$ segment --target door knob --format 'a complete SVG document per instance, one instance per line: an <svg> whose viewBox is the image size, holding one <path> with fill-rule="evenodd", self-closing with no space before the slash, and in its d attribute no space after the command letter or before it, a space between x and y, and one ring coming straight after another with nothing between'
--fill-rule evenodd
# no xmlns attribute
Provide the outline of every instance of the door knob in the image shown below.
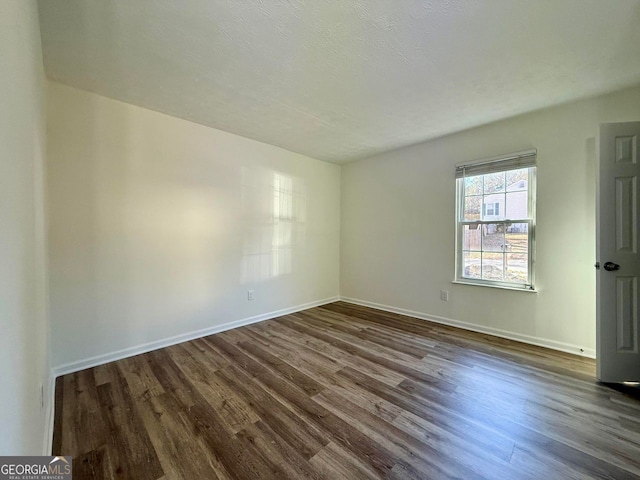
<svg viewBox="0 0 640 480"><path fill-rule="evenodd" d="M604 269L608 271L615 271L620 269L620 265L617 264L612 262L606 262L604 265Z"/></svg>

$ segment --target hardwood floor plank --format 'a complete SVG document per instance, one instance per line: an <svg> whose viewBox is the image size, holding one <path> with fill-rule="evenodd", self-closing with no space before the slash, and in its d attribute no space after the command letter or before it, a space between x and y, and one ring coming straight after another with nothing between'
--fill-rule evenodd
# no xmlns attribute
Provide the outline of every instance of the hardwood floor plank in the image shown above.
<svg viewBox="0 0 640 480"><path fill-rule="evenodd" d="M482 476L455 459L442 449L438 450L412 436L399 428L365 411L349 401L330 391L324 391L313 397L318 403L331 411L388 450L398 459L412 465L421 471L435 478L456 478L475 479L492 478Z"/></svg>
<svg viewBox="0 0 640 480"><path fill-rule="evenodd" d="M73 459L73 478L103 480L116 478L113 474L109 462L106 446L101 447L78 456Z"/></svg>
<svg viewBox="0 0 640 480"><path fill-rule="evenodd" d="M249 340L257 340L261 342L267 350L306 374L312 378L319 379L331 378L342 366L339 361L324 354L317 352L305 345L297 344L276 335L270 335L268 336L249 328L243 332Z"/></svg>
<svg viewBox="0 0 640 480"><path fill-rule="evenodd" d="M274 478L268 464L264 463L261 459L243 455L243 449L223 419L219 412L212 408L203 395L191 382L188 376L174 362L171 356L165 351L152 352L159 361L154 370L156 376L162 383L165 391L178 392L175 398L179 403L189 414L187 418L193 433L202 439L209 451L213 453L223 466L225 471L234 479L269 478Z"/></svg>
<svg viewBox="0 0 640 480"><path fill-rule="evenodd" d="M195 388L191 382L185 382L183 378L184 374L174 362L172 358L169 354L170 349L162 349L149 353L150 363L150 368L162 386L164 391L172 395L181 406L188 409L196 403L193 395Z"/></svg>
<svg viewBox="0 0 640 480"><path fill-rule="evenodd" d="M305 392L306 394L311 396L323 390L324 386L305 374L301 372L284 361L272 355L252 342L240 342L237 347L255 358L263 364L267 366L272 370L276 372L282 377Z"/></svg>
<svg viewBox="0 0 640 480"><path fill-rule="evenodd" d="M600 385L594 380L595 363L588 359L343 302L335 303L161 349L61 377L56 380L53 452L74 457L74 479L183 479L381 479L640 479L640 395L636 389Z"/></svg>
<svg viewBox="0 0 640 480"><path fill-rule="evenodd" d="M398 388L390 387L348 367L338 373L354 383L365 388L391 403L401 408L406 412L413 414L458 436L463 439L470 438L479 445L483 446L489 455L496 455L501 458L509 458L515 442L502 432L496 431L463 416L454 416L451 410L438 404L428 404L421 399L417 398Z"/></svg>
<svg viewBox="0 0 640 480"><path fill-rule="evenodd" d="M351 383L336 375L334 384L329 389L337 393L342 397L358 405L365 410L374 415L388 422L393 422L403 411L401 408L379 397L365 389Z"/></svg>
<svg viewBox="0 0 640 480"><path fill-rule="evenodd" d="M62 455L63 436L63 432L67 430L63 422L64 396L64 382L63 377L57 377L55 383L55 390L54 423L54 427L52 443L52 455Z"/></svg>
<svg viewBox="0 0 640 480"><path fill-rule="evenodd" d="M488 354L488 356L511 360L515 363L523 362L529 365L539 365L550 370L564 371L565 375L576 374L583 378L592 378L595 373L595 364L592 360L561 352L554 351L552 357L548 353L548 349L462 329L440 324L436 324L394 313L381 311L343 302L335 302L318 308L342 312L354 317L400 329L433 339L441 339L441 343L458 346L464 349Z"/></svg>
<svg viewBox="0 0 640 480"><path fill-rule="evenodd" d="M265 424L261 422L257 423L238 433L237 436L248 452L252 452L257 455L265 459L271 466L272 471L277 474L276 478L302 478L319 480L327 478L313 469L308 462L295 451L290 445L285 442L272 430Z"/></svg>
<svg viewBox="0 0 640 480"><path fill-rule="evenodd" d="M246 454L245 450L236 437L231 435L220 418L213 409L203 406L202 402L197 402L190 410L190 417L197 432L201 435L208 446L216 455L232 478L246 480L258 478L284 478L281 470L274 471L271 466L262 458Z"/></svg>
<svg viewBox="0 0 640 480"><path fill-rule="evenodd" d="M324 332L312 324L292 321L287 319L282 318L278 321L289 327L315 337L333 346L346 352L387 368L402 375L411 377L428 383L432 383L442 388L449 390L455 389L455 385L424 371L408 366L398 358L389 358L377 348L370 350L364 347L360 347L338 338L339 334L335 333L331 335Z"/></svg>
<svg viewBox="0 0 640 480"><path fill-rule="evenodd" d="M310 460L310 465L323 476L328 479L342 479L365 480L384 478L367 463L360 460L349 451L334 443L330 442L326 447L322 449L314 456Z"/></svg>
<svg viewBox="0 0 640 480"><path fill-rule="evenodd" d="M374 329L366 328L359 333L358 337L405 354L420 359L428 355L431 349L421 345L417 345L409 339L402 338L398 338L398 336L392 336Z"/></svg>
<svg viewBox="0 0 640 480"><path fill-rule="evenodd" d="M365 371L370 375L390 385L396 385L406 378L398 373L370 361L344 351L312 336L297 331L274 322L267 326L259 325L254 325L251 327L256 329L263 328L259 332L268 338L274 336L288 342L294 350L300 350L309 349L328 358L335 359L341 367L347 365L359 371Z"/></svg>
<svg viewBox="0 0 640 480"><path fill-rule="evenodd" d="M539 428L550 432L554 432L554 436L574 445L579 446L586 442L595 449L605 450L615 444L619 452L633 458L640 450L640 430L626 432L618 426L613 426L608 418L603 418L598 412L587 412L576 406L566 403L555 402L551 405L536 401L527 401L523 412L531 417L532 421L539 424ZM633 465L640 473L640 464L636 460ZM624 439L620 438L623 432Z"/></svg>
<svg viewBox="0 0 640 480"><path fill-rule="evenodd" d="M107 434L107 427L104 420L104 414L91 370L83 370L72 376L67 376L63 378L65 396L68 400L63 403L63 423L69 427L73 425L83 425L82 429L77 431L69 428L64 429L62 441L64 447L68 443L72 444L73 451L79 453L87 453L104 445Z"/></svg>
<svg viewBox="0 0 640 480"><path fill-rule="evenodd" d="M187 355L205 360L210 369L214 371L227 367L231 364L226 358L219 354L207 344L202 338L176 345L181 348Z"/></svg>
<svg viewBox="0 0 640 480"><path fill-rule="evenodd" d="M217 372L218 376L246 399L260 416L263 422L267 425L281 438L290 445L306 459L313 457L329 443L329 436L316 427L305 420L300 418L296 413L274 398L261 388L256 388L253 384L253 380L236 367L232 366Z"/></svg>
<svg viewBox="0 0 640 480"><path fill-rule="evenodd" d="M111 370L112 366L110 362L107 364L100 365L91 369L93 373L95 385L98 386L107 383L109 383L111 374Z"/></svg>
<svg viewBox="0 0 640 480"><path fill-rule="evenodd" d="M636 469L635 463L618 451L618 459L621 465L615 466L608 464L605 453L591 447L588 441L581 442L579 447L575 447L567 435L558 441L552 431L539 432L540 424L525 416L519 418L505 417L501 411L493 411L478 405L471 401L464 401L454 398L445 398L441 393L407 380L401 384L399 388L418 396L427 406L446 405L450 412L463 414L496 431L505 432L512 438L518 438L520 443L531 444L538 448L552 452L566 463L576 465L589 465L589 469L606 475L610 472L615 472L617 478L632 478L636 477L622 466Z"/></svg>
<svg viewBox="0 0 640 480"><path fill-rule="evenodd" d="M231 477L215 455L206 448L203 442L193 440L193 430L185 417L186 413L171 395L163 394L148 399L139 409L141 416L161 463L163 470L168 478L185 479L207 478L213 480L225 480Z"/></svg>
<svg viewBox="0 0 640 480"><path fill-rule="evenodd" d="M331 337L336 340L339 340L341 344L350 344L357 348L361 348L368 351L374 351L380 356L392 362L401 362L412 363L416 357L405 353L397 349L385 346L367 339L362 335L363 330L359 329L355 332L345 332L337 328L333 322L318 319L317 317L304 312L299 312L290 316L299 319L303 319L306 327L315 329L322 334L324 338Z"/></svg>
<svg viewBox="0 0 640 480"><path fill-rule="evenodd" d="M161 465L143 422L140 418L127 384L124 378L119 375L119 370L113 365L111 382L96 387L98 397L103 408L107 432L105 441L111 465L117 477L125 476L133 478L154 480L164 475Z"/></svg>
<svg viewBox="0 0 640 480"><path fill-rule="evenodd" d="M234 357L237 362L259 374L256 376L263 387L278 399L294 407L299 415L316 425L342 445L361 458L368 459L376 470L384 474L393 467L393 456L367 437L356 430L321 406L311 400L307 394L289 382L277 376L267 369L261 367L238 349L220 338L210 340Z"/></svg>
<svg viewBox="0 0 640 480"><path fill-rule="evenodd" d="M377 324L407 332L423 337L428 337L433 328L432 324L409 317L402 318L398 315L383 311L370 309L356 305L343 302L336 302L331 304L321 306L320 309L343 314L348 318L352 318Z"/></svg>
<svg viewBox="0 0 640 480"><path fill-rule="evenodd" d="M603 476L590 473L588 468L581 468L578 466L570 466L554 457L544 450L517 445L514 449L511 459L511 463L515 468L528 471L536 478L558 478L570 480L584 480L608 478L612 479L615 477L609 476Z"/></svg>
<svg viewBox="0 0 640 480"><path fill-rule="evenodd" d="M338 363L330 359L326 368L319 369L317 364L325 361L326 357L298 345L291 349L286 347L283 342L279 342L272 336L267 338L248 329L242 335L238 334L236 345L240 346L246 337L259 340L263 346L273 352L300 371L306 373L311 377L315 377L323 387L331 388L341 392L344 397L353 399L370 412L383 418L394 418L401 412L397 408L363 389L355 388L353 384L343 381L335 375ZM322 390L317 387L313 390L305 390L307 394L313 395Z"/></svg>
<svg viewBox="0 0 640 480"><path fill-rule="evenodd" d="M515 469L510 464L515 443L505 442L504 449L487 455L486 447L475 442L475 435L470 435L466 438L450 432L412 413L404 412L392 422L395 426L434 448L445 450L450 455L454 455L459 461L479 474L491 479L538 478L529 475L528 471ZM512 449L507 448L511 443Z"/></svg>
<svg viewBox="0 0 640 480"><path fill-rule="evenodd" d="M122 359L117 365L127 382L131 393L137 401L143 401L151 397L165 393L162 387L154 375L149 366L144 355L139 355L133 357Z"/></svg>
<svg viewBox="0 0 640 480"><path fill-rule="evenodd" d="M231 432L236 433L261 419L253 410L236 392L217 380L215 374L218 370L212 367L207 360L197 361L195 357L174 357L175 349L168 354L178 368L211 407L217 411L225 425Z"/></svg>
<svg viewBox="0 0 640 480"><path fill-rule="evenodd" d="M405 463L397 463L394 467L389 473L386 479L393 480L427 480L432 477L427 476L422 472L417 471L414 467Z"/></svg>

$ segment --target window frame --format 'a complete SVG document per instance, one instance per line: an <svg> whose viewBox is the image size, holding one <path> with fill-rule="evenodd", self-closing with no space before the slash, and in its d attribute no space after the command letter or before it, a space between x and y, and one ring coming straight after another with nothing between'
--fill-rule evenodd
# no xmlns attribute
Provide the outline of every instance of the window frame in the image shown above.
<svg viewBox="0 0 640 480"><path fill-rule="evenodd" d="M455 277L454 282L469 285L495 287L512 290L535 291L535 262L536 204L537 165L534 160L533 164L524 166L515 166L501 170L505 172L527 168L529 172L527 195L529 218L514 219L506 218L499 220L464 220L464 200L465 196L464 183L464 176L456 178L456 202L455 217L456 225L455 229L456 233ZM463 273L464 263L464 252L463 248L464 226L469 225L478 225L497 224L515 224L518 223L528 224L528 279L526 283L513 282L465 277ZM505 159L514 158L514 154L484 161L477 162L473 164L488 163L499 163ZM485 204L483 200L481 210L481 218L487 215L483 212ZM489 174L493 172L473 173L473 176ZM505 184L505 194L507 186Z"/></svg>

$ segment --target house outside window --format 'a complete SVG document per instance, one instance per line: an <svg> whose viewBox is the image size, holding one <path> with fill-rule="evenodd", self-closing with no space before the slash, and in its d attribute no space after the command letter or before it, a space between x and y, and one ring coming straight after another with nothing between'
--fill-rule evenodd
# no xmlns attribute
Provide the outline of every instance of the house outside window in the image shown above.
<svg viewBox="0 0 640 480"><path fill-rule="evenodd" d="M456 167L457 198L456 221L456 273L455 278L456 282L511 288L534 289L535 217L535 198L536 152L533 150L477 162Z"/></svg>

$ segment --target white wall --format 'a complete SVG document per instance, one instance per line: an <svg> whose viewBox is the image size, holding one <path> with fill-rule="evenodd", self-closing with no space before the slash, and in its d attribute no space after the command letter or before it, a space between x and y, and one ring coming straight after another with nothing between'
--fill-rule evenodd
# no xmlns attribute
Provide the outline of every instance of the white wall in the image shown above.
<svg viewBox="0 0 640 480"><path fill-rule="evenodd" d="M0 3L0 330L0 455L42 455L46 429L45 409L41 408L40 386L45 387L45 402L48 397L49 376L48 328L46 302L45 218L43 206L43 161L45 124L44 113L44 78L36 2L24 0L5 0Z"/></svg>
<svg viewBox="0 0 640 480"><path fill-rule="evenodd" d="M339 295L340 167L296 154L282 149L55 83L48 83L48 180L50 223L50 263L53 366L73 369L89 358L108 354L182 334ZM254 290L254 301L247 301L247 290Z"/></svg>
<svg viewBox="0 0 640 480"><path fill-rule="evenodd" d="M468 322L473 327L522 338L573 351L583 347L588 355L595 352L595 143L599 123L640 120L640 87L514 118L345 165L342 172L341 292L343 296L455 321ZM538 148L537 209L537 253L536 274L537 294L473 286L453 285L455 248L455 197L454 164L526 149ZM450 290L450 302L439 300L439 290Z"/></svg>

